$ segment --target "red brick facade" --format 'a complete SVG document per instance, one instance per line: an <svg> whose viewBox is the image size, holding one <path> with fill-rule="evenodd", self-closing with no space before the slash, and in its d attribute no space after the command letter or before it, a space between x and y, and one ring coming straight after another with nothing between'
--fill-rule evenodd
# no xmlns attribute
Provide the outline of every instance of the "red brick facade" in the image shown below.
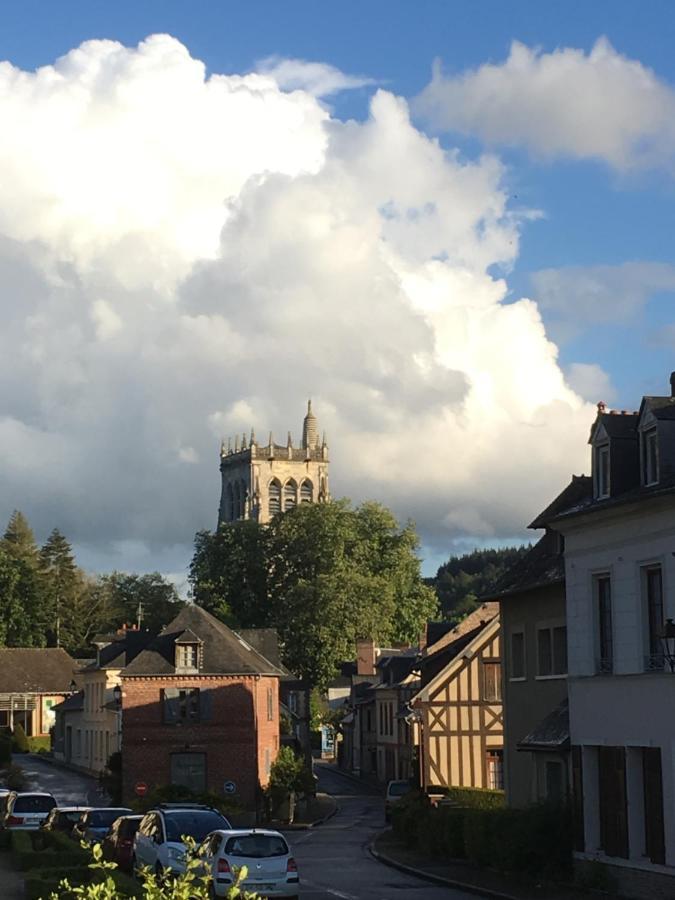
<svg viewBox="0 0 675 900"><path fill-rule="evenodd" d="M255 809L259 788L267 784L270 764L275 760L279 746L279 681L277 677L264 675L172 675L123 676L122 718L124 802L133 799L135 783L144 782L150 787L170 784L172 780L172 754L204 754L207 790L223 795L225 782L232 782L237 786L234 798L247 809ZM166 721L165 691L200 689L200 697L209 692L208 709L195 720Z"/></svg>

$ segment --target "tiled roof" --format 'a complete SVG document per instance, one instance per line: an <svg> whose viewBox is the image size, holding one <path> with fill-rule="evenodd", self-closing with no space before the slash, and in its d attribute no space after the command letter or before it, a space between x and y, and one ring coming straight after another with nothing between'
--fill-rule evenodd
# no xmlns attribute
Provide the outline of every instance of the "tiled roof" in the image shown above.
<svg viewBox="0 0 675 900"><path fill-rule="evenodd" d="M154 639L155 635L149 632L129 629L123 632L108 636L99 636L98 644L102 644L105 639L111 641L104 646L100 647L98 659L93 661L83 668L83 671L94 671L100 668L105 669L123 669L131 663L142 650Z"/></svg>
<svg viewBox="0 0 675 900"><path fill-rule="evenodd" d="M84 708L84 691L78 691L65 699L61 703L57 704L52 708L60 713L67 712L73 712L82 711Z"/></svg>
<svg viewBox="0 0 675 900"><path fill-rule="evenodd" d="M495 602L485 602L456 625L434 644L426 647L420 655L422 660L427 659L446 649L451 648L458 653L475 635L478 631L499 614L499 604Z"/></svg>
<svg viewBox="0 0 675 900"><path fill-rule="evenodd" d="M174 619L125 669L124 676L159 674L171 674L175 672L175 640L186 630L192 631L203 643L203 659L199 674L260 674L282 676L283 672L227 626L196 604L187 604Z"/></svg>
<svg viewBox="0 0 675 900"><path fill-rule="evenodd" d="M592 478L584 475L579 476L573 475L571 481L549 505L546 509L539 514L528 527L534 529L539 529L544 527L561 513L587 504L592 501L593 487Z"/></svg>
<svg viewBox="0 0 675 900"><path fill-rule="evenodd" d="M570 744L568 701L566 697L555 710L551 712L526 736L518 744L518 749L527 750L547 750L551 751L568 749Z"/></svg>
<svg viewBox="0 0 675 900"><path fill-rule="evenodd" d="M32 693L57 694L70 692L70 687L77 664L63 648L0 648L0 693Z"/></svg>
<svg viewBox="0 0 675 900"><path fill-rule="evenodd" d="M564 556L561 551L558 537L555 533L548 531L518 562L516 562L499 580L489 597L502 599L511 595L536 588L563 582L565 578Z"/></svg>

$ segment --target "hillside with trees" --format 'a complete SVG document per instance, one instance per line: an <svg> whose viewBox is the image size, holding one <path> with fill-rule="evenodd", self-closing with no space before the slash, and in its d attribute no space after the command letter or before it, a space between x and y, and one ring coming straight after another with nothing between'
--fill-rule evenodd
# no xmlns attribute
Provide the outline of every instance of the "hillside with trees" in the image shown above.
<svg viewBox="0 0 675 900"><path fill-rule="evenodd" d="M175 587L158 573L144 574L113 573L94 576L87 573L77 565L71 545L58 529L53 530L41 548L26 518L19 510L12 514L0 543L0 646L21 647L61 646L73 654L90 652L89 644L94 634L117 630L123 623L136 623L140 609L142 626L154 631L166 624L176 615L182 604Z"/></svg>
<svg viewBox="0 0 675 900"><path fill-rule="evenodd" d="M411 523L401 527L391 511L371 501L354 508L347 499L326 504L306 504L276 516L267 527L248 521L222 527L217 533L198 532L189 576L195 601L234 627L276 627L287 667L321 688L333 677L340 662L353 656L356 638L370 635L382 644L416 641L425 622L437 614L436 596L421 578L417 535Z"/></svg>
<svg viewBox="0 0 675 900"><path fill-rule="evenodd" d="M519 547L477 550L464 555L450 557L447 562L440 566L434 578L427 579L427 583L436 593L443 618L449 621L459 621L476 608L480 599L493 590L501 576L527 552L529 546L523 545Z"/></svg>

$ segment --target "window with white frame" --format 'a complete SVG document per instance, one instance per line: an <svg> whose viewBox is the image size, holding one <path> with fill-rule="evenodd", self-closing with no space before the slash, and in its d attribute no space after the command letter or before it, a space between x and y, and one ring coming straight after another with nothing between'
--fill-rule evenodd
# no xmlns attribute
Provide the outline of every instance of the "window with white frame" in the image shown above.
<svg viewBox="0 0 675 900"><path fill-rule="evenodd" d="M610 451L609 444L603 444L595 448L594 484L596 500L609 497L610 493Z"/></svg>
<svg viewBox="0 0 675 900"><path fill-rule="evenodd" d="M184 644L176 644L176 668L181 669L194 670L198 670L199 666L199 645L196 643L186 643Z"/></svg>
<svg viewBox="0 0 675 900"><path fill-rule="evenodd" d="M613 632L612 611L611 578L608 572L594 576L593 583L594 601L596 613L597 631L597 638L596 643L597 653L596 672L601 673L611 673L613 669Z"/></svg>
<svg viewBox="0 0 675 900"><path fill-rule="evenodd" d="M663 578L660 564L642 567L642 585L644 601L646 632L646 644L647 654L645 662L645 669L663 669L664 659L661 638L664 622Z"/></svg>
<svg viewBox="0 0 675 900"><path fill-rule="evenodd" d="M487 780L487 788L494 790L504 790L503 760L503 749L492 749L487 751L486 756Z"/></svg>
<svg viewBox="0 0 675 900"><path fill-rule="evenodd" d="M656 426L647 430L642 433L642 463L643 485L648 486L658 483L659 479L658 452L658 439Z"/></svg>
<svg viewBox="0 0 675 900"><path fill-rule="evenodd" d="M567 640L566 625L542 625L537 627L537 677L559 677L567 674Z"/></svg>

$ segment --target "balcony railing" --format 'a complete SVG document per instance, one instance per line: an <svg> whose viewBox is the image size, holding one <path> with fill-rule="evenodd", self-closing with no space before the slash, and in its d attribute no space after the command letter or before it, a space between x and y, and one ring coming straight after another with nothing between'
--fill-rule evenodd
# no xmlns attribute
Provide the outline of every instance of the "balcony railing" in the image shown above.
<svg viewBox="0 0 675 900"><path fill-rule="evenodd" d="M596 660L596 674L611 674L613 671L613 657L601 657Z"/></svg>
<svg viewBox="0 0 675 900"><path fill-rule="evenodd" d="M661 671L664 669L665 659L663 653L657 653L655 654L650 654L644 657L644 671Z"/></svg>

